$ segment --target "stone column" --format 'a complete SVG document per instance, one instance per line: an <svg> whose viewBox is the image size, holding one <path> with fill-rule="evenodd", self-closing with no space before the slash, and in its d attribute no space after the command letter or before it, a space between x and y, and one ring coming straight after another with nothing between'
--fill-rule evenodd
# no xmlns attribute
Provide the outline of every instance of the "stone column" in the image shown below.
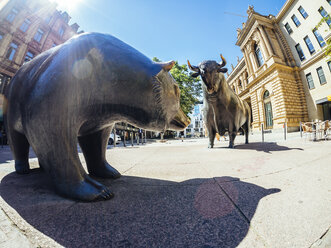
<svg viewBox="0 0 331 248"><path fill-rule="evenodd" d="M274 53L274 51L269 39L267 35L263 26L258 26L258 28L261 34L263 39L265 42L270 56L272 56Z"/></svg>
<svg viewBox="0 0 331 248"><path fill-rule="evenodd" d="M259 43L261 44L261 48L263 49L264 59L265 61L269 59L268 58L270 57L270 54L266 46L265 41L262 37L260 32L261 31L257 30L257 36L260 41Z"/></svg>
<svg viewBox="0 0 331 248"><path fill-rule="evenodd" d="M248 70L249 75L252 75L253 73L253 71L250 59L248 53L247 49L248 48L244 47L243 51L245 59L245 60Z"/></svg>

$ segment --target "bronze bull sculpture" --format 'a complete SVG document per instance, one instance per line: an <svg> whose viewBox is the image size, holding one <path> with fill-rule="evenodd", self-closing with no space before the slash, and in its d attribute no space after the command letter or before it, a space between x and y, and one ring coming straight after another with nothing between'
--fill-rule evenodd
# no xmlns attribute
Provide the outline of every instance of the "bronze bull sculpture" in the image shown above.
<svg viewBox="0 0 331 248"><path fill-rule="evenodd" d="M222 68L226 65L226 61L221 54L222 62L221 64L210 60L201 62L198 66L192 66L187 60L189 68L195 72L190 75L193 77L197 77L200 75L203 82L202 86L204 98L204 121L207 128L209 139L209 148L213 148L216 133L222 136L227 132L229 133L229 147L233 148L236 135L240 128L244 129L245 137L245 142L248 143L248 139L251 119L251 110L247 103L241 100L230 87L226 81L223 73L227 72L227 68Z"/></svg>
<svg viewBox="0 0 331 248"><path fill-rule="evenodd" d="M189 120L180 107L180 92L177 84L169 72L173 65L173 61L165 63L155 63L130 46L110 35L95 33L89 33L74 37L63 44L44 52L20 68L10 83L5 96L7 100L5 115L5 122L11 149L14 155L16 172L21 174L29 172L28 154L30 145L38 158L40 166L51 176L57 192L64 196L84 201L104 200L112 198L113 194L108 188L89 176L106 178L118 178L121 174L106 162L105 153L108 139L115 122L123 121L141 128L155 131L176 130L182 130L189 124ZM82 150L87 164L89 175L85 171L80 162L77 150L77 140Z"/></svg>

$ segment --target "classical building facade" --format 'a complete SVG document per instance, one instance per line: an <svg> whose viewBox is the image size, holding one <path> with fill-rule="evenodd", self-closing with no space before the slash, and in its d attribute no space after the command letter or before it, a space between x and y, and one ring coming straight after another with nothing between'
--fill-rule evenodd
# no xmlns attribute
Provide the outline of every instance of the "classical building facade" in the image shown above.
<svg viewBox="0 0 331 248"><path fill-rule="evenodd" d="M2 119L2 112L3 94L6 86L15 73L23 63L30 60L40 53L64 42L77 33L79 27L77 23L69 25L70 16L65 12L57 11L56 4L45 0L2 0L0 3L0 122Z"/></svg>
<svg viewBox="0 0 331 248"><path fill-rule="evenodd" d="M205 128L203 118L203 104L201 103L195 105L193 110L192 113L189 114L189 118L191 119L191 123L190 124L184 131L184 137L204 137L205 135ZM177 136L179 136L181 132L177 132Z"/></svg>
<svg viewBox="0 0 331 248"><path fill-rule="evenodd" d="M300 123L316 118L323 119L328 116L321 116L321 111L317 110L318 99L323 99L330 94L331 80L330 71L324 53L324 46L318 47L315 43L324 41L330 37L330 31L324 31L324 24L317 30L321 30L314 44L316 48L310 57L306 57L306 62L302 63L299 57L303 49L309 48L310 44L306 37L310 37L317 32L312 31L322 17L319 11L321 5L330 13L330 1L326 0L309 1L305 0L288 0L276 17L271 15L265 16L257 13L251 5L247 12L248 18L241 28L237 28L237 44L244 55L228 76L227 80L232 89L244 100L248 102L252 110L252 124L253 130L261 129L262 123L267 130L280 130L286 122L289 131L298 130ZM316 86L316 93L311 91L307 87L307 74L315 69L322 67L324 75L323 84ZM310 11L312 17L302 22L301 29L293 31L296 27L292 28L292 35L288 33L289 24L294 25ZM313 79L317 80L318 75L322 76L322 71L315 71ZM319 91L320 86L323 90ZM299 45L302 48L300 52Z"/></svg>

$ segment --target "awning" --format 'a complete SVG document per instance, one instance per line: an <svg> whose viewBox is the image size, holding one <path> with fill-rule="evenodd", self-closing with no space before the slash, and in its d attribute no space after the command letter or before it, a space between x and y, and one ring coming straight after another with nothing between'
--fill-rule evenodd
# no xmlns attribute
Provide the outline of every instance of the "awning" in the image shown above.
<svg viewBox="0 0 331 248"><path fill-rule="evenodd" d="M321 99L315 101L316 104L322 104L327 102L331 102L331 95L328 95L328 96Z"/></svg>

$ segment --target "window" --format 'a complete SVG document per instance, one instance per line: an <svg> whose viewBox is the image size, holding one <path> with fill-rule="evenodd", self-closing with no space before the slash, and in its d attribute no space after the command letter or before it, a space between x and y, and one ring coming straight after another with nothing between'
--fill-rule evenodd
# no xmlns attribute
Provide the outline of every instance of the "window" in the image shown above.
<svg viewBox="0 0 331 248"><path fill-rule="evenodd" d="M14 8L13 8L9 14L8 15L6 19L8 22L12 23L18 13L18 10Z"/></svg>
<svg viewBox="0 0 331 248"><path fill-rule="evenodd" d="M26 54L24 61L25 62L27 62L33 59L34 55L32 52L28 51Z"/></svg>
<svg viewBox="0 0 331 248"><path fill-rule="evenodd" d="M35 35L34 37L34 41L35 40L38 42L40 42L43 36L44 32L43 30L39 29L38 30Z"/></svg>
<svg viewBox="0 0 331 248"><path fill-rule="evenodd" d="M326 83L326 80L322 67L320 67L316 69L317 71L317 72L319 79L321 85Z"/></svg>
<svg viewBox="0 0 331 248"><path fill-rule="evenodd" d="M1 32L0 33L0 42L3 38L4 34Z"/></svg>
<svg viewBox="0 0 331 248"><path fill-rule="evenodd" d="M28 19L25 19L20 28L21 31L26 32L28 28L31 23L32 22Z"/></svg>
<svg viewBox="0 0 331 248"><path fill-rule="evenodd" d="M319 29L314 28L316 29L313 29L313 34L314 32L315 37L317 40L320 46L320 47L324 47L326 44L323 38L320 34L318 30Z"/></svg>
<svg viewBox="0 0 331 248"><path fill-rule="evenodd" d="M328 66L331 73L331 61L328 61ZM330 0L330 1L331 1L331 0Z"/></svg>
<svg viewBox="0 0 331 248"><path fill-rule="evenodd" d="M298 9L300 13L303 17L305 20L308 16L308 15L305 10L304 10L302 6L301 5Z"/></svg>
<svg viewBox="0 0 331 248"><path fill-rule="evenodd" d="M61 37L63 36L65 29L63 26L61 26L58 32Z"/></svg>
<svg viewBox="0 0 331 248"><path fill-rule="evenodd" d="M294 14L291 18L294 23L297 27L301 25L300 21L298 19Z"/></svg>
<svg viewBox="0 0 331 248"><path fill-rule="evenodd" d="M288 34L291 34L293 31L288 23L286 23L285 25L286 31L287 29Z"/></svg>
<svg viewBox="0 0 331 248"><path fill-rule="evenodd" d="M307 81L308 85L309 90L310 89L314 89L315 88L313 80L311 73L308 73L306 76Z"/></svg>
<svg viewBox="0 0 331 248"><path fill-rule="evenodd" d="M53 42L52 47L56 47L57 45L58 44L54 43Z"/></svg>
<svg viewBox="0 0 331 248"><path fill-rule="evenodd" d="M297 44L295 47L297 51L299 57L301 61L305 60L305 57L301 47L300 44Z"/></svg>
<svg viewBox="0 0 331 248"><path fill-rule="evenodd" d="M241 90L242 88L242 81L240 80L239 79L238 86Z"/></svg>
<svg viewBox="0 0 331 248"><path fill-rule="evenodd" d="M310 53L311 54L312 54L316 51L315 50L312 43L311 42L311 41L307 35L304 39L305 42Z"/></svg>
<svg viewBox="0 0 331 248"><path fill-rule="evenodd" d="M330 5L331 5L331 0L326 0Z"/></svg>
<svg viewBox="0 0 331 248"><path fill-rule="evenodd" d="M330 26L328 27L331 27L331 19L330 17L324 9L323 7L320 7L319 10L318 10L322 17L325 18L326 23Z"/></svg>
<svg viewBox="0 0 331 248"><path fill-rule="evenodd" d="M12 61L14 57L17 50L18 46L16 43L12 42L9 47L8 52L7 50L6 57L7 59Z"/></svg>
<svg viewBox="0 0 331 248"><path fill-rule="evenodd" d="M264 62L262 54L260 49L257 45L256 43L254 46L254 49L257 60L259 68Z"/></svg>
<svg viewBox="0 0 331 248"><path fill-rule="evenodd" d="M46 17L45 20L46 23L49 24L52 18L53 17L49 15L49 16Z"/></svg>
<svg viewBox="0 0 331 248"><path fill-rule="evenodd" d="M232 87L232 88L235 93L236 93L235 86Z"/></svg>

